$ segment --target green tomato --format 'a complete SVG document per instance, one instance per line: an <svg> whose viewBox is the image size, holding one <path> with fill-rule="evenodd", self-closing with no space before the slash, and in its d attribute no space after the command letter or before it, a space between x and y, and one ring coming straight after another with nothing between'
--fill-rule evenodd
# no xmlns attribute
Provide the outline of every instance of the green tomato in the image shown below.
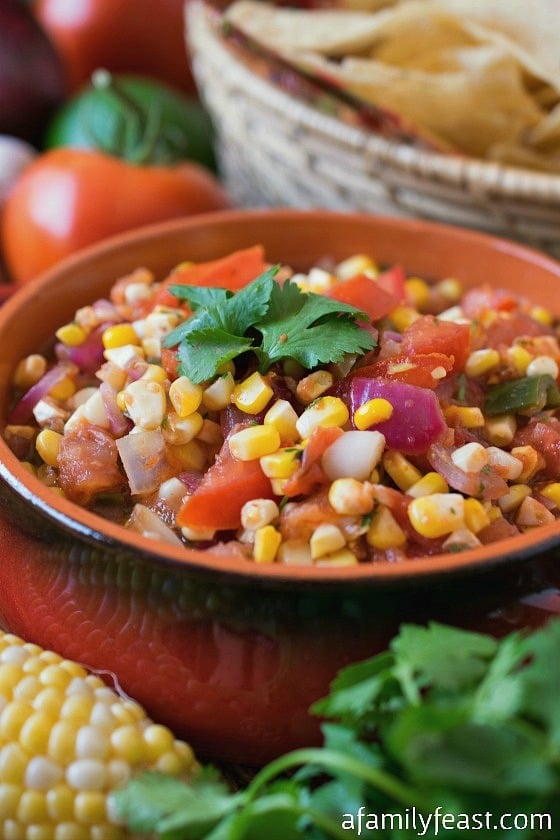
<svg viewBox="0 0 560 840"><path fill-rule="evenodd" d="M48 126L45 137L45 148L64 147L99 150L134 163L158 165L169 165L186 159L200 163L212 170L216 170L213 143L213 130L209 116L200 103L181 94L164 84L145 77L129 75L112 75L102 69L93 74L92 83L62 107Z"/></svg>

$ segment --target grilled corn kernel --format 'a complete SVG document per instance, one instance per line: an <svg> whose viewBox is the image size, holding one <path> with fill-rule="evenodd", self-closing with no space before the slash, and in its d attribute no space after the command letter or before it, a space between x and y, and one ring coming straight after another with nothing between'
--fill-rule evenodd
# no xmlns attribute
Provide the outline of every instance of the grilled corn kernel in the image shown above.
<svg viewBox="0 0 560 840"><path fill-rule="evenodd" d="M306 408L296 422L296 428L301 438L308 438L315 427L331 427L336 426L341 427L345 425L349 418L349 413L345 404L340 398L331 396L323 396Z"/></svg>
<svg viewBox="0 0 560 840"><path fill-rule="evenodd" d="M329 272L319 267L312 267L307 276L307 281L308 291L318 294L325 294L336 284L337 278Z"/></svg>
<svg viewBox="0 0 560 840"><path fill-rule="evenodd" d="M379 270L377 264L368 256L364 254L355 254L338 263L334 269L334 273L339 280L347 280L364 273L372 277L376 276Z"/></svg>
<svg viewBox="0 0 560 840"><path fill-rule="evenodd" d="M478 472L489 463L489 456L487 450L482 444L473 441L463 445L458 448L451 453L451 461L460 469L469 472Z"/></svg>
<svg viewBox="0 0 560 840"><path fill-rule="evenodd" d="M483 414L480 408L475 406L468 406L450 405L445 408L443 412L448 425L453 426L461 426L465 428L479 428L483 427L485 422Z"/></svg>
<svg viewBox="0 0 560 840"><path fill-rule="evenodd" d="M49 392L49 396L56 400L62 401L66 401L76 393L76 386L71 377L67 376L62 379L51 388Z"/></svg>
<svg viewBox="0 0 560 840"><path fill-rule="evenodd" d="M135 424L144 430L153 430L161 427L166 411L167 402L165 390L159 382L145 381L139 379L128 384L122 393L125 394L123 398L127 413Z"/></svg>
<svg viewBox="0 0 560 840"><path fill-rule="evenodd" d="M334 380L332 375L329 371L323 370L318 370L300 379L296 387L296 394L298 398L303 404L307 405L319 397L331 388Z"/></svg>
<svg viewBox="0 0 560 840"><path fill-rule="evenodd" d="M227 407L231 402L231 396L235 387L235 381L230 371L221 375L203 390L202 399L202 404L209 410L221 410Z"/></svg>
<svg viewBox="0 0 560 840"><path fill-rule="evenodd" d="M407 541L407 536L396 520L389 508L383 505L379 505L374 511L366 536L367 543L372 547L381 550L386 550L390 548L396 548L404 546Z"/></svg>
<svg viewBox="0 0 560 840"><path fill-rule="evenodd" d="M406 457L396 450L390 450L385 453L382 461L384 469L399 488L405 493L410 487L422 478L422 474Z"/></svg>
<svg viewBox="0 0 560 840"><path fill-rule="evenodd" d="M235 386L231 394L231 401L243 412L253 415L262 412L272 397L274 392L267 379L257 371Z"/></svg>
<svg viewBox="0 0 560 840"><path fill-rule="evenodd" d="M511 486L508 493L501 496L498 500L499 507L502 513L509 513L516 509L521 503L525 497L531 494L531 487L525 484L517 484Z"/></svg>
<svg viewBox="0 0 560 840"><path fill-rule="evenodd" d="M198 436L202 429L204 421L202 415L196 411L185 417L180 417L174 412L169 412L166 417L166 422L163 428L163 434L166 441L173 445L179 445L188 443Z"/></svg>
<svg viewBox="0 0 560 840"><path fill-rule="evenodd" d="M47 361L41 354L31 354L20 361L15 370L13 377L13 384L16 389L27 390L39 381L45 373L47 369Z"/></svg>
<svg viewBox="0 0 560 840"><path fill-rule="evenodd" d="M392 415L394 409L391 403L387 400L383 398L375 398L369 400L363 404L355 411L353 419L354 424L358 430L367 430L372 426L389 419Z"/></svg>
<svg viewBox="0 0 560 840"><path fill-rule="evenodd" d="M253 558L256 563L273 563L275 560L282 541L282 536L273 525L269 524L256 529L253 553Z"/></svg>
<svg viewBox="0 0 560 840"><path fill-rule="evenodd" d="M521 473L518 477L519 482L526 482L530 479L541 469L545 466L545 462L543 456L533 447L529 445L512 447L510 454L522 462L523 467Z"/></svg>
<svg viewBox="0 0 560 840"><path fill-rule="evenodd" d="M421 496L437 493L449 493L449 487L442 475L434 471L430 471L419 479L406 490L407 495L417 498Z"/></svg>
<svg viewBox="0 0 560 840"><path fill-rule="evenodd" d="M215 534L215 529L210 527L199 527L197 528L185 526L181 528L181 532L185 539L195 542L202 541L212 540Z"/></svg>
<svg viewBox="0 0 560 840"><path fill-rule="evenodd" d="M465 364L465 371L468 376L473 377L482 376L497 367L500 363L500 356L497 350L489 348L472 351L468 357Z"/></svg>
<svg viewBox="0 0 560 840"><path fill-rule="evenodd" d="M544 326L551 326L553 322L553 316L551 312L544 307L536 305L531 308L530 313L531 317L537 321Z"/></svg>
<svg viewBox="0 0 560 840"><path fill-rule="evenodd" d="M508 446L513 440L517 429L517 422L515 416L511 414L504 414L486 418L484 426L484 434L487 441L491 444L500 447Z"/></svg>
<svg viewBox="0 0 560 840"><path fill-rule="evenodd" d="M77 323L71 322L59 328L55 334L59 341L65 345L71 347L79 346L84 342L88 334L84 328Z"/></svg>
<svg viewBox="0 0 560 840"><path fill-rule="evenodd" d="M112 349L128 345L135 345L138 341L137 333L131 324L120 324L108 327L102 332L102 342L105 349Z"/></svg>
<svg viewBox="0 0 560 840"><path fill-rule="evenodd" d="M444 278L435 285L435 288L439 295L443 296L449 303L455 303L459 301L463 294L463 287L460 281L452 276L448 278Z"/></svg>
<svg viewBox="0 0 560 840"><path fill-rule="evenodd" d="M202 400L203 391L201 386L192 382L187 376L180 376L172 382L169 388L169 397L175 411L179 417L186 417L199 409Z"/></svg>
<svg viewBox="0 0 560 840"><path fill-rule="evenodd" d="M524 346L517 344L508 348L506 352L506 357L508 361L514 368L517 373L522 376L525 375L528 366L533 359L533 356Z"/></svg>
<svg viewBox="0 0 560 840"><path fill-rule="evenodd" d="M314 531L310 539L310 545L311 555L314 560L327 554L330 554L344 547L346 543L345 537L341 530L335 525L331 523L321 523Z"/></svg>
<svg viewBox="0 0 560 840"><path fill-rule="evenodd" d="M445 540L442 545L443 550L456 552L480 546L481 542L472 531L467 528L458 528L449 535Z"/></svg>
<svg viewBox="0 0 560 840"><path fill-rule="evenodd" d="M556 507L560 507L560 482L552 482L541 489L540 494L552 502Z"/></svg>
<svg viewBox="0 0 560 840"><path fill-rule="evenodd" d="M266 476L273 479L286 479L291 477L298 469L300 462L299 457L301 454L302 450L295 447L280 449L269 455L263 456L260 460L261 468Z"/></svg>
<svg viewBox="0 0 560 840"><path fill-rule="evenodd" d="M244 461L255 460L275 452L280 446L280 436L277 429L273 426L269 424L251 426L240 430L229 437L229 447L233 456Z"/></svg>
<svg viewBox="0 0 560 840"><path fill-rule="evenodd" d="M58 456L62 439L62 435L49 429L43 429L37 436L35 443L36 449L42 460L51 467L56 467L58 464Z"/></svg>
<svg viewBox="0 0 560 840"><path fill-rule="evenodd" d="M274 425L277 429L283 443L290 442L295 442L299 437L296 425L298 416L290 402L286 400L281 399L276 401L266 413L263 421L265 425L270 424Z"/></svg>
<svg viewBox="0 0 560 840"><path fill-rule="evenodd" d="M219 423L216 422L207 418L203 418L203 422L200 430L198 433L197 438L204 443L205 443L212 447L220 447L223 441L223 434Z"/></svg>
<svg viewBox="0 0 560 840"><path fill-rule="evenodd" d="M134 735L128 739L144 746L125 761L118 758L119 739L115 737L124 727L119 724L120 711L129 712L131 704L124 700L99 677L89 674L79 665L6 633L0 633L0 701L2 728L2 744L0 751L0 836L4 839L51 840L123 840L129 834L115 818L111 798L113 790L138 773L162 768L162 763L176 774L188 778L197 767L192 752L187 745L175 740L167 729L167 738L150 739L150 749L146 739L154 725L138 705L127 729ZM48 712L37 707L47 706L43 699L48 694ZM25 702L15 696L21 691L26 697ZM116 773L115 761L120 762L120 770ZM118 748L112 753L112 743Z"/></svg>
<svg viewBox="0 0 560 840"><path fill-rule="evenodd" d="M402 332L420 317L420 313L415 309L411 307L402 305L396 307L390 312L389 317L398 332Z"/></svg>
<svg viewBox="0 0 560 840"><path fill-rule="evenodd" d="M466 527L475 534L491 523L490 517L488 511L480 501L471 497L464 500L464 519Z"/></svg>
<svg viewBox="0 0 560 840"><path fill-rule="evenodd" d="M558 378L560 371L558 364L552 357L544 355L539 355L532 359L532 360L527 367L526 372L526 376L537 376L546 374L552 376L554 380Z"/></svg>
<svg viewBox="0 0 560 840"><path fill-rule="evenodd" d="M157 364L147 364L145 369L140 378L142 381L152 381L164 384L168 378L167 373L164 368Z"/></svg>
<svg viewBox="0 0 560 840"><path fill-rule="evenodd" d="M430 298L430 290L426 281L418 277L413 276L406 279L405 284L405 291L408 304L414 308L421 311L428 305Z"/></svg>
<svg viewBox="0 0 560 840"><path fill-rule="evenodd" d="M498 447L491 446L486 449L488 456L488 462L505 481L514 481L520 478L524 468L524 464L520 459Z"/></svg>
<svg viewBox="0 0 560 840"><path fill-rule="evenodd" d="M359 562L357 557L349 548L345 547L326 555L320 556L315 562L316 567L342 567L355 565Z"/></svg>
<svg viewBox="0 0 560 840"><path fill-rule="evenodd" d="M364 483L353 478L339 478L332 482L328 492L328 499L331 505L336 512L342 515L357 516L364 515L370 512L373 507L373 496L371 490L371 485Z"/></svg>
<svg viewBox="0 0 560 840"><path fill-rule="evenodd" d="M435 538L444 536L459 528L464 527L464 499L459 493L437 493L413 499L408 506L408 516L413 528L424 537Z"/></svg>
<svg viewBox="0 0 560 840"><path fill-rule="evenodd" d="M255 499L245 503L241 510L241 521L242 525L246 530L255 531L277 520L279 516L279 509L277 505L273 500L267 499Z"/></svg>

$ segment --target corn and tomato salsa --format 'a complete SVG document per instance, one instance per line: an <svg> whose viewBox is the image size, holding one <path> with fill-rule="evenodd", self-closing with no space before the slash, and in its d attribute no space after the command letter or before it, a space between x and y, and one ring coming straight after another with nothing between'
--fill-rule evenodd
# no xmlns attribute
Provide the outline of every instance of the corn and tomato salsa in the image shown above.
<svg viewBox="0 0 560 840"><path fill-rule="evenodd" d="M279 288L296 286L319 316L298 332L297 315L278 312L274 326L260 301L263 336L277 329L276 354L264 365L257 346L260 328L229 305L244 287L269 268L263 249L258 245L209 263L181 264L162 282L142 267L115 281L108 297L78 310L72 321L57 328L53 354L34 354L22 359L13 375L14 400L4 438L28 469L55 492L147 536L171 543L232 552L253 562L327 567L406 560L433 554L466 550L554 522L560 515L559 325L547 310L504 290L483 285L464 291L458 278L431 281L406 274L399 265L381 270L370 255L357 254L298 273L283 265L277 272ZM362 352L333 352L333 360L304 365L312 350L304 340L351 318L343 307L355 307L354 328L364 335ZM223 349L227 305L237 318L238 355ZM218 302L211 320L200 293L178 294L179 287L201 290ZM189 326L198 317L198 333Z"/></svg>

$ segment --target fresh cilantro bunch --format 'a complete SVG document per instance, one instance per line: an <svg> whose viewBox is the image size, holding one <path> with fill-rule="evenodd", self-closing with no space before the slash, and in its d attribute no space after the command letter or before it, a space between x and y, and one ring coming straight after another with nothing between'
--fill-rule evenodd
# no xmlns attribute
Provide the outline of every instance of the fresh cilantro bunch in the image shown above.
<svg viewBox="0 0 560 840"><path fill-rule="evenodd" d="M362 836L385 840L410 840L417 837L459 840L472 836L486 840L552 840L560 835L560 625L559 619L529 635L514 633L502 640L437 624L426 627L404 625L388 651L343 670L334 681L329 696L315 704L313 711L331 721L324 725L324 747L296 750L267 765L243 790L232 793L213 768L206 769L190 784L152 773L131 782L127 788L115 795L118 810L132 831L152 831L162 840L322 840ZM507 829L493 828L502 814L551 814L552 828L530 826ZM457 817L457 828L443 830L441 824L406 828L405 817L411 818L415 809L427 817L438 808ZM387 827L368 831L356 821L361 806L367 814L401 814L403 827L395 819ZM490 814L488 827L467 831L465 819L474 814ZM356 819L352 830L350 816Z"/></svg>
<svg viewBox="0 0 560 840"><path fill-rule="evenodd" d="M259 369L262 374L275 362L288 358L296 359L308 370L320 364L341 361L346 354L364 353L376 346L373 338L357 321L368 321L368 316L351 306L321 295L302 292L296 284L289 281L280 284L274 279L279 267L273 267L236 293L220 288L174 285L168 290L179 299L187 301L194 314L165 337L164 344L167 348L178 346L179 372L198 384L215 376L221 365L250 350L257 356Z"/></svg>

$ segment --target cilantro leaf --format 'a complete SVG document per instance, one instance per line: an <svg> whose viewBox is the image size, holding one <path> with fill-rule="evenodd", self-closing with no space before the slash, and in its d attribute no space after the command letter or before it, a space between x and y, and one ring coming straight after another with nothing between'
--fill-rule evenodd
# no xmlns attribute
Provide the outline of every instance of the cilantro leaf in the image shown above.
<svg viewBox="0 0 560 840"><path fill-rule="evenodd" d="M360 327L358 320L367 321L367 315L353 307L330 298L302 292L295 283L288 281L281 285L273 279L279 270L275 265L235 294L224 289L183 286L173 286L169 289L193 308L194 314L163 338L163 347L179 347L180 372L198 383L214 377L221 364L250 349L258 356L260 372L265 372L275 362L291 357L310 369L322 364L341 361L346 354L355 354L372 349L375 343L371 334Z"/></svg>

